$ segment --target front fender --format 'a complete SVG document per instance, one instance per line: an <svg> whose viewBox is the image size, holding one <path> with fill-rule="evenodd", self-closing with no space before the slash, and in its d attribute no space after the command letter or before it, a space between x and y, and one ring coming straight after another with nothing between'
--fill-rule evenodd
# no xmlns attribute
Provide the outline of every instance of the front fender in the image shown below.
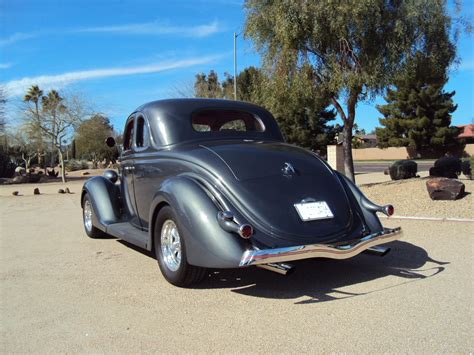
<svg viewBox="0 0 474 355"><path fill-rule="evenodd" d="M120 187L111 182L110 180L102 176L95 176L86 181L83 187L81 197L81 207L83 204L84 196L87 192L89 196L94 210L93 221L93 225L103 231L106 231L106 227L111 224L120 222Z"/></svg>
<svg viewBox="0 0 474 355"><path fill-rule="evenodd" d="M153 235L160 232L155 230L155 220L160 208L167 204L171 206L175 212L180 231L186 246L187 260L189 264L203 267L216 268L233 268L238 267L243 253L248 247L247 242L236 235L225 231L219 226L217 219L218 209L200 184L188 177L178 176L165 181L154 197L150 210L150 219L149 239L147 246L152 250Z"/></svg>

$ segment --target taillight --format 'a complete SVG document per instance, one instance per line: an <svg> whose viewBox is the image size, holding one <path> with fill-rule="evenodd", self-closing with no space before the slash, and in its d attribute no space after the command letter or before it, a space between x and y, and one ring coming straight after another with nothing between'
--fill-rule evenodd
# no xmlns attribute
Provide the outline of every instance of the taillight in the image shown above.
<svg viewBox="0 0 474 355"><path fill-rule="evenodd" d="M388 216L390 217L391 216L394 214L394 209L393 205L387 205L385 206L384 207L383 212Z"/></svg>
<svg viewBox="0 0 474 355"><path fill-rule="evenodd" d="M247 224L242 224L239 228L239 234L241 237L245 239L249 239L253 234L253 228L251 225Z"/></svg>

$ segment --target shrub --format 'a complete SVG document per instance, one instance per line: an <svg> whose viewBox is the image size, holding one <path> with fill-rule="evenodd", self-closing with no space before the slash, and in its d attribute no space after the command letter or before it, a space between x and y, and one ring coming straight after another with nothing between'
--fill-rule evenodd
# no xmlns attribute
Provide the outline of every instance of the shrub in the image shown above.
<svg viewBox="0 0 474 355"><path fill-rule="evenodd" d="M10 160L9 156L2 152L0 152L0 178L9 178L13 177L17 165Z"/></svg>
<svg viewBox="0 0 474 355"><path fill-rule="evenodd" d="M439 177L453 178L457 178L461 173L462 169L461 165L461 160L455 157L451 156L442 157L435 161L434 167L430 168L429 172L430 176Z"/></svg>
<svg viewBox="0 0 474 355"><path fill-rule="evenodd" d="M84 170L89 168L89 165L87 161L85 160L80 160L70 159L72 160L68 160L65 164L65 167L66 171L71 171Z"/></svg>
<svg viewBox="0 0 474 355"><path fill-rule="evenodd" d="M81 160L80 163L81 168L79 169L84 170L89 169L89 165L88 161L84 160Z"/></svg>
<svg viewBox="0 0 474 355"><path fill-rule="evenodd" d="M393 163L389 168L389 173L392 180L396 180L405 179L416 177L417 171L417 163L412 160L398 160Z"/></svg>

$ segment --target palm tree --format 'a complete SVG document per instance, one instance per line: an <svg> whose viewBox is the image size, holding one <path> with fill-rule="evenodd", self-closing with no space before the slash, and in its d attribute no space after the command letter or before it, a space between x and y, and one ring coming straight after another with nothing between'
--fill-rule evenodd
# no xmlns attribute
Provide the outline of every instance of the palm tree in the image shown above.
<svg viewBox="0 0 474 355"><path fill-rule="evenodd" d="M29 89L24 97L24 101L27 102L33 102L35 106L35 112L36 120L39 121L39 101L43 94L43 92L39 87L38 85L34 85L29 88ZM46 151L42 154L41 155L40 150L39 147L37 152L38 158L38 163L40 167L42 164L42 156L46 155ZM42 133L38 132L38 138L40 141L41 146L43 145L42 141L41 134ZM46 166L44 167L45 171L45 175L46 173Z"/></svg>
<svg viewBox="0 0 474 355"><path fill-rule="evenodd" d="M37 117L39 114L39 108L38 103L39 105L39 99L43 96L43 91L36 85L32 85L34 86L31 86L27 93L24 97L24 101L27 102L33 102L35 105L35 110Z"/></svg>
<svg viewBox="0 0 474 355"><path fill-rule="evenodd" d="M56 90L51 90L47 95L42 97L43 109L49 112L51 116L51 125L53 136L57 135L56 129L58 128L56 124L56 120L57 116L65 107L62 103L63 99ZM53 138L51 145L52 152L54 151L55 145L59 142L55 142ZM51 167L54 167L54 155L51 155ZM59 149L60 152L60 146Z"/></svg>

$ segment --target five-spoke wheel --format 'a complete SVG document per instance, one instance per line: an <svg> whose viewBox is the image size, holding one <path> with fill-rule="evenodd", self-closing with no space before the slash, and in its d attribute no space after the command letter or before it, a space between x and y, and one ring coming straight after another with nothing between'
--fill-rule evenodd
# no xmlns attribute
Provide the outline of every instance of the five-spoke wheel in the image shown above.
<svg viewBox="0 0 474 355"><path fill-rule="evenodd" d="M185 241L180 233L178 223L173 209L169 206L165 206L160 211L155 221L154 236L154 248L159 266L162 273L166 280L174 285L182 287L191 285L202 280L206 273L206 269L201 267L194 266L187 263Z"/></svg>

